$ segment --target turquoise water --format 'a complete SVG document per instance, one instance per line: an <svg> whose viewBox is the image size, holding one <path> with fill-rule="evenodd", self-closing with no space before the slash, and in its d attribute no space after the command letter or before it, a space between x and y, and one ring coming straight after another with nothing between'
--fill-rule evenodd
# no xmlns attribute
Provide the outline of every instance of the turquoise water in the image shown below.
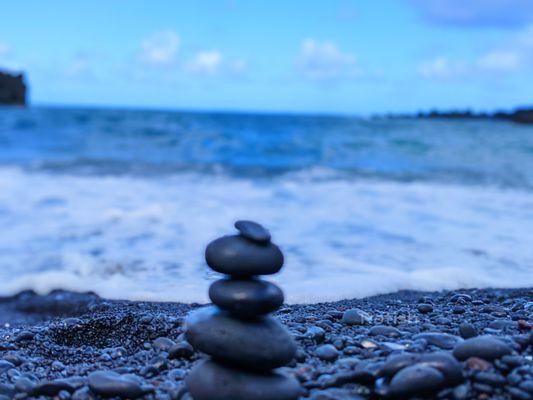
<svg viewBox="0 0 533 400"><path fill-rule="evenodd" d="M119 298L196 301L205 299L205 288L213 277L204 266L202 249L211 238L231 231L234 218L253 218L268 226L288 257L284 273L275 277L286 289L290 301L316 301L386 292L405 288L434 289L479 286L533 286L533 251L530 246L533 221L533 127L497 121L369 120L352 117L195 113L144 111L32 108L26 109L0 108L0 223L9 228L0 235L0 276L5 294L27 287L43 291L58 287L81 290L94 290L105 296Z"/></svg>

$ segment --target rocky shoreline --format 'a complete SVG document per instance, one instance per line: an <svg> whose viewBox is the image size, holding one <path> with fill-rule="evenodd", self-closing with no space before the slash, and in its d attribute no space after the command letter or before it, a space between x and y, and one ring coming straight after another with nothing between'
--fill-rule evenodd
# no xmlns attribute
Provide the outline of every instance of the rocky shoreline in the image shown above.
<svg viewBox="0 0 533 400"><path fill-rule="evenodd" d="M521 124L533 124L533 107L521 107L509 111L479 112L475 112L471 110L439 111L441 110L421 111L414 114L387 114L385 118L400 119L405 119L456 120L485 120L508 121Z"/></svg>
<svg viewBox="0 0 533 400"><path fill-rule="evenodd" d="M308 305L285 305L273 315L286 326L295 338L298 349L294 359L279 371L299 379L303 389L301 397L319 400L338 399L427 397L445 399L530 399L533 393L532 333L533 289L499 289L449 291L430 293L405 291L366 298ZM42 296L29 291L0 299L0 399L50 397L64 400L101 398L190 399L184 381L190 369L204 358L185 341L183 322L188 313L201 305L193 304L110 301L89 293L83 294L61 291Z"/></svg>

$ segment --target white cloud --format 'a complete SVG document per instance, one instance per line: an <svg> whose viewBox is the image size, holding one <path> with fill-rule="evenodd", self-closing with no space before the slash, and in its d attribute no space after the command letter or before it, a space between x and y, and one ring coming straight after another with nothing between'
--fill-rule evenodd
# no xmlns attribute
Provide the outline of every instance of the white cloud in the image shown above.
<svg viewBox="0 0 533 400"><path fill-rule="evenodd" d="M204 51L197 53L191 61L187 64L186 69L191 72L196 73L208 75L215 75L219 73L221 69L223 61L223 56L217 49L212 51Z"/></svg>
<svg viewBox="0 0 533 400"><path fill-rule="evenodd" d="M468 69L464 62L453 60L443 56L440 56L433 59L422 62L419 68L419 72L422 77L430 79L437 79L442 80L454 78L464 75Z"/></svg>
<svg viewBox="0 0 533 400"><path fill-rule="evenodd" d="M302 42L298 59L297 64L306 78L314 80L326 80L355 77L360 73L356 62L356 58L353 54L342 52L335 43L328 41L319 42L313 39L307 39Z"/></svg>
<svg viewBox="0 0 533 400"><path fill-rule="evenodd" d="M519 70L521 66L521 60L519 54L509 51L500 51L494 50L483 54L473 61L469 61L458 59L454 59L444 56L438 56L432 59L424 61L419 65L418 72L424 78L438 80L449 80L485 76L489 74L505 75Z"/></svg>
<svg viewBox="0 0 533 400"><path fill-rule="evenodd" d="M142 40L140 44L140 50L138 56L141 61L149 65L160 67L166 67L175 65L181 41L179 36L174 31L161 31L163 32L158 32Z"/></svg>
<svg viewBox="0 0 533 400"><path fill-rule="evenodd" d="M199 52L190 60L185 65L185 71L190 73L209 76L226 75L240 76L246 73L248 66L247 62L242 59L229 60L218 50L211 50L207 51L203 51Z"/></svg>
<svg viewBox="0 0 533 400"><path fill-rule="evenodd" d="M501 51L495 50L487 53L478 58L476 65L479 69L483 71L502 72L513 72L519 69L521 65L521 59L520 55L515 52L511 51Z"/></svg>
<svg viewBox="0 0 533 400"><path fill-rule="evenodd" d="M493 46L486 51L470 59L453 59L446 56L439 56L433 59L424 61L419 65L418 71L421 76L425 78L442 80L469 77L503 77L513 73L524 71L529 69L533 69L533 25L530 25L522 31L512 35L504 41Z"/></svg>

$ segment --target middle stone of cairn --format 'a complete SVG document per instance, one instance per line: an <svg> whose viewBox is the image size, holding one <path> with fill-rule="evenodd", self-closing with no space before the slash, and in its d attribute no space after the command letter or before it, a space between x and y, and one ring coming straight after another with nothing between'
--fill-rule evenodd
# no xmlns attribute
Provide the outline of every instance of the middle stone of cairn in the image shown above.
<svg viewBox="0 0 533 400"><path fill-rule="evenodd" d="M260 279L256 276L276 274L283 266L283 255L278 246L272 243L270 233L260 225L251 221L239 221L234 224L240 234L219 238L208 244L205 255L209 268L229 276L213 283L209 290L209 297L216 306L208 306L190 314L186 322L186 338L195 349L211 356L211 360L202 361L192 370L185 380L190 393L195 400L293 400L299 398L301 387L296 379L271 370L287 364L293 359L297 347L287 330L276 320L267 315L280 307L284 299L282 290L272 283Z"/></svg>

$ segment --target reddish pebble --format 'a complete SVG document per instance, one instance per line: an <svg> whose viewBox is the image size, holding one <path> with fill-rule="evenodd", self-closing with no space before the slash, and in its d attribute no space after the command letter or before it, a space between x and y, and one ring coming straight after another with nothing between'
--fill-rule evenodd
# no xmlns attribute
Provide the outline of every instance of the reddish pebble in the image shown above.
<svg viewBox="0 0 533 400"><path fill-rule="evenodd" d="M487 371L493 368L492 363L489 362L483 359L476 357L471 357L466 360L466 366L470 369L472 369L482 371Z"/></svg>
<svg viewBox="0 0 533 400"><path fill-rule="evenodd" d="M525 320L518 320L518 327L520 330L527 331L532 329L532 326Z"/></svg>

